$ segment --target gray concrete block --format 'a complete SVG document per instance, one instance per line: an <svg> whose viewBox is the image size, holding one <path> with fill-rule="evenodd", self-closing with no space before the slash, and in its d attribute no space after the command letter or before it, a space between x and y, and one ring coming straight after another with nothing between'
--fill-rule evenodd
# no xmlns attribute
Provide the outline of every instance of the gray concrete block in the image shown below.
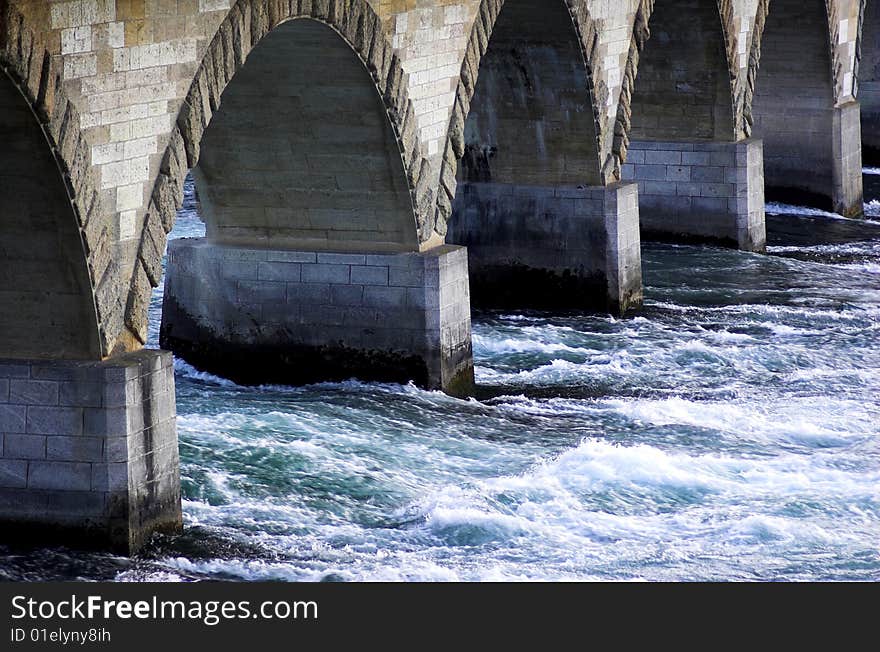
<svg viewBox="0 0 880 652"><path fill-rule="evenodd" d="M129 486L129 465L126 463L101 463L92 465L91 487L92 491L107 491L111 492L124 491L128 490Z"/></svg>
<svg viewBox="0 0 880 652"><path fill-rule="evenodd" d="M44 517L47 511L48 496L46 492L29 490L23 487L13 488L3 488L0 479L0 515L17 520L21 515L29 518L39 518ZM2 471L0 471L0 477L2 477Z"/></svg>
<svg viewBox="0 0 880 652"><path fill-rule="evenodd" d="M711 153L710 163L714 166L732 167L736 165L736 153L732 148L726 151L716 151Z"/></svg>
<svg viewBox="0 0 880 652"><path fill-rule="evenodd" d="M384 286L389 284L389 268L385 266L352 266L351 271L351 283L365 285Z"/></svg>
<svg viewBox="0 0 880 652"><path fill-rule="evenodd" d="M302 263L317 263L317 256L316 252L281 251L270 250L266 254L266 261L271 262Z"/></svg>
<svg viewBox="0 0 880 652"><path fill-rule="evenodd" d="M366 265L366 255L362 254L334 253L319 253L317 255L317 263L321 264L340 265Z"/></svg>
<svg viewBox="0 0 880 652"><path fill-rule="evenodd" d="M130 433L128 414L128 407L106 408L95 409L87 408L83 410L83 434L87 436L111 436L115 437L126 436Z"/></svg>
<svg viewBox="0 0 880 652"><path fill-rule="evenodd" d="M721 197L725 198L735 196L736 192L734 187L730 184L718 183L706 183L701 186L700 193L702 197Z"/></svg>
<svg viewBox="0 0 880 652"><path fill-rule="evenodd" d="M691 175L691 180L695 182L704 182L721 183L725 181L725 170L732 169L715 166L702 166L693 168Z"/></svg>
<svg viewBox="0 0 880 652"><path fill-rule="evenodd" d="M237 300L241 305L250 304L259 304L273 302L284 302L286 297L286 288L284 283L279 282L257 281L237 281Z"/></svg>
<svg viewBox="0 0 880 652"><path fill-rule="evenodd" d="M103 454L104 437L83 437L55 436L47 438L46 447L46 458L50 460L82 462L100 462L104 459Z"/></svg>
<svg viewBox="0 0 880 652"><path fill-rule="evenodd" d="M28 434L1 433L0 485L18 487L22 497L17 506L0 500L0 520L24 515L35 524L64 527L88 528L90 535L104 536L107 544L129 553L158 525L172 529L180 524L179 489L172 358L167 352L141 351L103 362L43 361L32 363L40 378L20 387L16 396L39 402L45 401L47 383L57 387L59 400L91 406L2 405L0 413L21 427L22 417ZM129 503L129 486L117 485L116 500L124 502L132 517L124 523L112 521L113 515L105 511L107 490L92 489L93 465L114 464L132 478L135 493L158 478L168 478L159 493L152 489ZM130 447L131 442L141 449L140 476L130 476ZM122 407L107 409L94 406L102 404L105 398L123 402ZM86 420L94 436L83 436ZM21 510L23 504L34 504L34 509ZM115 438L107 427L119 429ZM105 385L115 385L111 392Z"/></svg>
<svg viewBox="0 0 880 652"><path fill-rule="evenodd" d="M314 306L303 312L303 317L316 328L323 329L328 326L342 326L344 318L343 309L341 306Z"/></svg>
<svg viewBox="0 0 880 652"><path fill-rule="evenodd" d="M640 181L666 181L666 165L660 164L648 164L644 165L635 165L636 175L636 179Z"/></svg>
<svg viewBox="0 0 880 652"><path fill-rule="evenodd" d="M106 492L78 490L76 491L64 490L49 491L47 495L48 500L47 507L48 511L68 517L85 516L93 518L95 514L99 514L103 512L106 506L107 496ZM85 524L91 519L84 519Z"/></svg>
<svg viewBox="0 0 880 652"><path fill-rule="evenodd" d="M416 254L405 254L370 254L366 255L366 265L371 266L398 267L409 267L419 263Z"/></svg>
<svg viewBox="0 0 880 652"><path fill-rule="evenodd" d="M364 305L371 306L378 308L391 307L402 307L406 305L407 290L406 287L364 287Z"/></svg>
<svg viewBox="0 0 880 652"><path fill-rule="evenodd" d="M415 267L408 268L389 268L389 278L388 285L398 287L420 287L424 286L426 277L424 267Z"/></svg>
<svg viewBox="0 0 880 652"><path fill-rule="evenodd" d="M653 164L657 164L679 166L682 162L682 153L680 150L654 151L649 150L645 152L645 163L649 165Z"/></svg>
<svg viewBox="0 0 880 652"><path fill-rule="evenodd" d="M30 369L29 365L10 362L2 362L0 365L0 377L8 379L13 378L30 378Z"/></svg>
<svg viewBox="0 0 880 652"><path fill-rule="evenodd" d="M687 166L667 166L666 180L674 182L679 181L687 182L691 180L691 168Z"/></svg>
<svg viewBox="0 0 880 652"><path fill-rule="evenodd" d="M0 459L0 488L23 488L27 486L28 476L28 462L20 460Z"/></svg>
<svg viewBox="0 0 880 652"><path fill-rule="evenodd" d="M299 282L301 279L301 273L302 265L298 263L276 262L260 262L258 269L258 280L265 281Z"/></svg>
<svg viewBox="0 0 880 652"><path fill-rule="evenodd" d="M16 379L10 380L9 392L10 402L27 405L58 405L59 387L57 382L51 381Z"/></svg>
<svg viewBox="0 0 880 652"><path fill-rule="evenodd" d="M318 381L321 370L311 357L313 351L335 369L333 377L338 377L348 358L359 375L364 369L375 365L377 374L406 373L423 358L430 362L428 383L433 387L445 387L455 376L471 368L470 346L462 344L454 353L428 348L426 312L430 309L407 301L407 286L390 287L391 280L410 285L426 297L425 304L433 297L439 302L438 287L444 274L461 289L457 300L467 302L467 255L461 247L445 246L423 253L393 253L319 252L314 264L303 263L300 283L286 283L286 307L263 303L259 319L252 319L237 301L216 288L231 280L217 278L217 268L208 262L217 256L207 256L199 263L192 254L192 245L174 243L166 286L166 306L172 296L176 312L187 315L187 330L195 320L206 335L197 336L201 347L214 337L217 351L229 350L222 343L228 337L242 354L251 345L255 351L292 350L291 360L278 356L266 357L260 368L291 366L301 354L310 362L295 369L298 375L314 375ZM167 310L163 314L163 333L177 318ZM379 334L384 323L395 336ZM547 188L548 201L556 201L553 188ZM204 252L222 245L198 245ZM96 417L90 413L86 417L89 428ZM378 350L394 355L373 357ZM395 372L393 361L399 356L401 361ZM563 199L572 206L581 199ZM425 377L417 369L411 377ZM358 361L359 352L369 356ZM128 424L130 432L138 424Z"/></svg>
<svg viewBox="0 0 880 652"><path fill-rule="evenodd" d="M89 491L91 487L91 465L86 463L38 461L29 462L28 478L27 487L34 489L41 489L71 491Z"/></svg>
<svg viewBox="0 0 880 652"><path fill-rule="evenodd" d="M697 167L710 165L711 161L711 153L703 151L695 151L691 152L682 152L682 164Z"/></svg>
<svg viewBox="0 0 880 652"><path fill-rule="evenodd" d="M3 457L7 459L32 460L46 459L46 437L39 435L20 435L6 434L4 444Z"/></svg>
<svg viewBox="0 0 880 652"><path fill-rule="evenodd" d="M360 285L330 285L331 301L332 306L359 306L362 304L364 295L364 287Z"/></svg>
<svg viewBox="0 0 880 652"><path fill-rule="evenodd" d="M319 263L314 265L305 265L302 269L302 282L307 283L315 283L346 284L350 283L350 266L337 264L323 264Z"/></svg>
<svg viewBox="0 0 880 652"><path fill-rule="evenodd" d="M83 431L83 409L71 407L53 407L29 406L27 410L27 433L32 434L59 435L80 435Z"/></svg>
<svg viewBox="0 0 880 652"><path fill-rule="evenodd" d="M108 436L104 438L103 457L103 462L124 462L128 460L129 454L129 441L127 436Z"/></svg>
<svg viewBox="0 0 880 652"><path fill-rule="evenodd" d="M104 402L104 390L108 387L121 387L124 393L125 384L104 384L93 382L60 381L59 386L59 398L58 402L60 406L83 407L100 407Z"/></svg>
<svg viewBox="0 0 880 652"><path fill-rule="evenodd" d="M694 212L700 214L727 214L727 198L701 197L695 197L692 204Z"/></svg>
<svg viewBox="0 0 880 652"><path fill-rule="evenodd" d="M330 285L325 283L311 283L307 284L288 284L286 289L287 293L287 303L293 305L326 305L331 303Z"/></svg>
<svg viewBox="0 0 880 652"><path fill-rule="evenodd" d="M0 432L9 433L23 433L27 432L26 425L27 407L22 405L6 405L0 404Z"/></svg>

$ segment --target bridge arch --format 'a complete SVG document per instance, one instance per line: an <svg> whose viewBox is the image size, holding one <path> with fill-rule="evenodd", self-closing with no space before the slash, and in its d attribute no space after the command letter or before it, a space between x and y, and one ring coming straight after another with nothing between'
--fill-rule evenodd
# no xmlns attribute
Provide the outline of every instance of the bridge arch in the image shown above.
<svg viewBox="0 0 880 652"><path fill-rule="evenodd" d="M366 0L288 3L271 0L238 0L219 28L199 66L172 133L149 204L127 316L128 327L145 339L150 289L159 283L166 232L170 231L182 201L184 178L193 168L208 217L208 234L221 242L268 246L342 250L365 247L378 251L417 251L433 245L433 194L428 164L418 139L415 114L407 93L407 75L388 41L378 16ZM257 118L269 119L274 109L291 119L266 131L279 143L259 136L260 126L242 110L258 93L264 93ZM267 210L258 215L239 204L244 195ZM235 196L256 174L260 176L260 188ZM334 123L332 114L348 107L349 124ZM229 185L221 181L237 167L245 171ZM274 74L298 90L288 95ZM305 135L319 135L318 147L306 143ZM345 141L354 135L365 140L353 148ZM284 195L294 195L299 203L285 206ZM320 169L333 171L330 175L317 174ZM366 219L350 220L358 212ZM300 112L291 117L291 104ZM275 166L274 177L265 168Z"/></svg>
<svg viewBox="0 0 880 652"><path fill-rule="evenodd" d="M635 188L606 188L602 174L599 118L589 54L595 54L596 34L585 1L484 0L474 23L458 87L442 163L435 227L449 242L467 247L472 303L482 307L509 308L596 308L621 313L640 302L640 260L632 240L638 238ZM617 256L620 232L624 234L624 255Z"/></svg>
<svg viewBox="0 0 880 652"><path fill-rule="evenodd" d="M769 199L806 203L848 215L861 212L860 149L840 140L858 124L858 105L841 101L844 91L843 67L838 60L836 6L821 0L771 0L765 20L759 18L756 33L760 56L753 56L751 64L755 87L748 113L752 116L755 136L764 140L765 160L765 181Z"/></svg>
<svg viewBox="0 0 880 652"><path fill-rule="evenodd" d="M260 41L223 92L222 101L202 139L198 164L193 170L200 196L210 242L282 249L418 251L419 241L412 197L397 136L368 71L344 40L327 24L311 19L296 19L279 24Z"/></svg>
<svg viewBox="0 0 880 652"><path fill-rule="evenodd" d="M80 134L78 116L62 94L60 78L42 44L9 7L2 7L0 22L0 170L0 278L4 288L0 296L0 357L22 359L48 359L99 360L109 352L104 329L100 326L94 279L106 270L96 249L105 250L105 234L98 210L92 205L98 201L88 174L86 149ZM46 126L48 116L58 117L58 124ZM86 234L86 227L93 216L92 232Z"/></svg>
<svg viewBox="0 0 880 652"><path fill-rule="evenodd" d="M482 0L470 37L449 125L442 163L434 229L445 236L460 181L488 181L537 185L598 185L602 183L599 147L599 114L594 100L593 77L586 44L596 37L585 2L580 0L544 2L537 0Z"/></svg>
<svg viewBox="0 0 880 652"><path fill-rule="evenodd" d="M726 20L724 3L713 0L678 0L674 2L656 2L648 21L649 37L643 47L638 63L629 111L631 115L629 133L631 139L674 140L735 141L738 135L734 94L736 75L729 52L728 27Z"/></svg>

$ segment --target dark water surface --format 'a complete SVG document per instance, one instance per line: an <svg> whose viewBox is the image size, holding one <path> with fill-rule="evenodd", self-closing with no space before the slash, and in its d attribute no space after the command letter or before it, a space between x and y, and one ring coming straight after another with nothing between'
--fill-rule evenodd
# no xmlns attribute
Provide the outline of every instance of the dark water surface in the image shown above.
<svg viewBox="0 0 880 652"><path fill-rule="evenodd" d="M158 538L142 557L134 560L54 549L24 552L0 548L0 578L14 579L469 580L559 579L658 580L879 580L880 568L880 222L858 222L794 207L770 206L771 256L686 246L646 245L643 253L647 302L641 315L624 321L602 316L491 313L474 315L474 342L481 401L463 401L405 386L349 383L293 388L244 388L176 363L186 533L178 538ZM179 237L202 232L190 199L173 234ZM880 175L866 175L867 197L880 197ZM154 343L162 295L157 292L152 309ZM867 211L880 220L880 203L872 201Z"/></svg>

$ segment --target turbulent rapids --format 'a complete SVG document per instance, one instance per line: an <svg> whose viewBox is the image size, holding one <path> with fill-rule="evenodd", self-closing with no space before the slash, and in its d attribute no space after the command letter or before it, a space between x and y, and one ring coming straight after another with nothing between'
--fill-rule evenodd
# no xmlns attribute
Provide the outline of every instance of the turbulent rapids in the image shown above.
<svg viewBox="0 0 880 652"><path fill-rule="evenodd" d="M244 388L177 362L178 406L186 531L180 538L155 540L146 555L134 560L57 550L3 551L0 576L15 579L95 578L108 579L454 580L569 579L636 580L880 580L880 223L838 219L801 208L774 205L768 208L772 245L767 256L711 248L645 245L646 308L637 318L621 320L603 316L492 313L476 315L474 341L480 396L464 401L406 386L349 383L294 387ZM174 235L198 235L201 231L191 195ZM154 297L152 324L159 325L161 286ZM872 200L867 214L880 216L880 204Z"/></svg>

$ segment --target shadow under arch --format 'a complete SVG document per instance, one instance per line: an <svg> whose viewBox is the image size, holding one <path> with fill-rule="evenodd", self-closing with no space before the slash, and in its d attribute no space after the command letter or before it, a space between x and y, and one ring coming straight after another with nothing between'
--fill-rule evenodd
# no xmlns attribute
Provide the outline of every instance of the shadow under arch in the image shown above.
<svg viewBox="0 0 880 652"><path fill-rule="evenodd" d="M295 17L279 24L260 40L223 91L222 98L200 142L198 165L192 170L201 199L209 240L217 243L283 249L343 251L351 250L418 251L419 245L417 223L399 143L383 101L364 63L337 31L325 23L306 17Z"/></svg>
<svg viewBox="0 0 880 652"><path fill-rule="evenodd" d="M240 0L224 22L197 72L170 143L152 201L163 215L175 210L186 169L193 171L207 225L207 238L176 240L170 245L159 343L198 367L245 384L299 384L350 379L408 382L465 395L474 386L465 251L440 245L432 235L433 196L429 162L421 155L414 110L407 96L408 80L387 42L383 26L367 2L317 3L291 3Z"/></svg>
<svg viewBox="0 0 880 652"><path fill-rule="evenodd" d="M717 0L676 0L676 2L656 2L648 23L650 35L640 56L631 103L631 120L630 139L635 140L692 140L732 142L736 140L733 82L727 51L725 27Z"/></svg>
<svg viewBox="0 0 880 652"><path fill-rule="evenodd" d="M509 0L501 3L482 2L464 64L441 173L442 190L452 196L451 210L438 203L438 232L448 229L447 242L468 246L472 297L475 306L508 308L607 307L607 297L602 220L604 192L599 143L598 113L594 102L591 70L584 52L581 23L565 1ZM487 44L481 53L484 31Z"/></svg>
<svg viewBox="0 0 880 652"><path fill-rule="evenodd" d="M100 360L102 355L95 300L85 250L71 196L52 147L29 101L10 75L0 68L0 226L0 358Z"/></svg>
<svg viewBox="0 0 880 652"><path fill-rule="evenodd" d="M417 131L415 112L408 95L408 78L383 29L381 20L366 0L354 0L344 3L280 3L273 0L236 0L210 42L184 101L169 139L150 198L138 252L138 260L130 285L125 317L125 325L142 342L146 341L148 329L148 308L151 290L161 282L163 253L166 245L166 234L172 229L182 201L186 175L199 164L202 140L222 102L226 88L244 68L253 49L279 26L296 19L312 19L328 27L348 46L352 58L360 60L386 112L402 161L419 248L433 247L433 193L430 187L430 163L423 154ZM321 58L307 63L318 71L329 74L334 72L321 65ZM391 248L401 249L400 242ZM403 241L412 242L408 234Z"/></svg>
<svg viewBox="0 0 880 652"><path fill-rule="evenodd" d="M880 3L872 1L865 4L860 42L859 87L858 97L861 107L861 118L863 153L865 163L874 166L880 166Z"/></svg>

